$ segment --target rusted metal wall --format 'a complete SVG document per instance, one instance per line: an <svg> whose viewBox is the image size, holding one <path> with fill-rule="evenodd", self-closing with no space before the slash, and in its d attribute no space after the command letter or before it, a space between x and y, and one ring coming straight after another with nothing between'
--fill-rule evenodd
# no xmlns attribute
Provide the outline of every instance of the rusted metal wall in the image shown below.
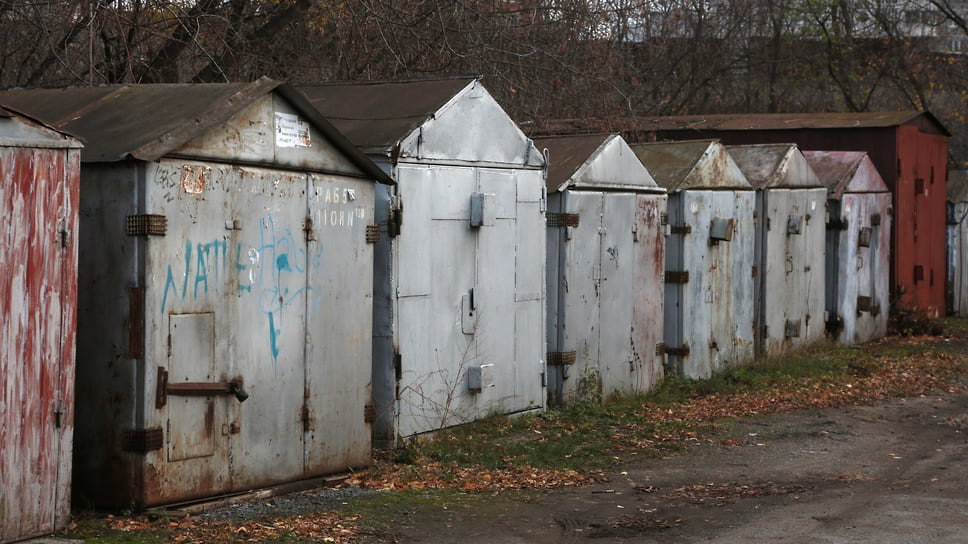
<svg viewBox="0 0 968 544"><path fill-rule="evenodd" d="M828 217L826 241L826 303L828 331L840 342L848 345L862 343L886 336L889 314L889 293L890 235L893 216L890 192L865 152L841 152L808 151L804 155L828 190Z"/></svg>
<svg viewBox="0 0 968 544"><path fill-rule="evenodd" d="M78 181L80 158L77 141L0 108L0 203L4 212L0 225L0 236L5 254L0 265L0 401L0 542L10 542L47 534L66 527L70 519L71 452L74 429L74 399L75 331L77 284Z"/></svg>
<svg viewBox="0 0 968 544"><path fill-rule="evenodd" d="M567 161L570 154L582 153L564 174L552 170L548 180L548 297L549 403L559 405L580 400L601 399L615 393L637 393L649 390L663 374L662 334L663 315L664 225L667 197L621 137L544 138L534 141L537 147L550 150L550 162ZM582 140L589 140L590 146L582 147Z"/></svg>
<svg viewBox="0 0 968 544"><path fill-rule="evenodd" d="M374 183L286 99L271 92L217 126L156 161L85 162L83 173L81 316L77 385L84 397L77 415L85 436L78 441L75 484L77 502L105 507L141 508L247 490L366 465L370 456L369 395L373 249L366 236L373 221ZM299 129L296 137L282 129Z"/></svg>
<svg viewBox="0 0 968 544"><path fill-rule="evenodd" d="M715 371L749 362L754 356L754 302L753 281L754 235L753 214L755 194L740 170L718 141L685 141L679 142L631 145L637 155L659 184L669 190L668 215L668 236L666 240L664 337L669 370L690 378L707 378Z"/></svg>
<svg viewBox="0 0 968 544"><path fill-rule="evenodd" d="M770 143L796 143L803 150L866 151L893 195L894 218L891 248L891 293L894 309L926 317L937 317L943 313L945 300L944 196L948 133L928 112L877 112L852 114L780 114L753 116L707 116L700 118L654 118L625 135L631 141L646 141L650 139L689 139L715 137L730 145ZM887 119L873 123L866 121L870 116Z"/></svg>
<svg viewBox="0 0 968 544"><path fill-rule="evenodd" d="M826 199L826 190L797 147L789 144L762 144L726 147L756 192L755 219L756 237L754 255L755 268L754 281L756 324L755 333L757 356L775 356L817 341L824 334L824 289L825 277L822 257L824 252Z"/></svg>

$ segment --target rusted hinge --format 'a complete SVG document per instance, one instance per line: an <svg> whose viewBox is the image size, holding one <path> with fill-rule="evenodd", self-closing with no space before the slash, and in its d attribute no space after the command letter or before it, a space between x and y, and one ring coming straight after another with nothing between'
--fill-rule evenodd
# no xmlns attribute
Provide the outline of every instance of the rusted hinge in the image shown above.
<svg viewBox="0 0 968 544"><path fill-rule="evenodd" d="M387 232L389 237L393 238L399 235L401 232L403 217L403 209L402 198L398 195L393 195L390 200L390 208L387 223Z"/></svg>
<svg viewBox="0 0 968 544"><path fill-rule="evenodd" d="M547 364L551 366L565 366L574 364L577 357L576 351L570 351L566 352L547 352Z"/></svg>
<svg viewBox="0 0 968 544"><path fill-rule="evenodd" d="M150 214L126 215L125 233L130 236L165 236L167 229L167 219L165 215Z"/></svg>
<svg viewBox="0 0 968 544"><path fill-rule="evenodd" d="M580 214L551 212L546 214L546 227L577 227L580 223Z"/></svg>
<svg viewBox="0 0 968 544"><path fill-rule="evenodd" d="M675 234L689 234L693 231L691 225L686 224L682 225L675 225L670 227L670 233Z"/></svg>
<svg viewBox="0 0 968 544"><path fill-rule="evenodd" d="M689 282L689 270L683 271L665 271L665 283L684 284Z"/></svg>
<svg viewBox="0 0 968 544"><path fill-rule="evenodd" d="M372 244L378 242L380 238L380 233L381 233L379 225L372 224L366 226L365 239L366 243Z"/></svg>
<svg viewBox="0 0 968 544"><path fill-rule="evenodd" d="M142 287L128 287L129 301L128 338L128 343L127 358L138 359L143 357L144 350L145 330L145 289Z"/></svg>
<svg viewBox="0 0 968 544"><path fill-rule="evenodd" d="M873 297L867 296L857 296L857 312L872 312L874 305L873 301Z"/></svg>
<svg viewBox="0 0 968 544"><path fill-rule="evenodd" d="M870 221L872 226L877 226L881 225L882 221L882 217L880 213L875 213L870 216Z"/></svg>
<svg viewBox="0 0 968 544"><path fill-rule="evenodd" d="M122 433L122 450L127 452L138 453L147 453L147 452L161 449L164 445L164 433L162 428L147 429L127 430Z"/></svg>
<svg viewBox="0 0 968 544"><path fill-rule="evenodd" d="M846 230L848 227L848 220L839 217L835 218L831 218L827 223L827 230Z"/></svg>
<svg viewBox="0 0 968 544"><path fill-rule="evenodd" d="M871 243L872 235L872 227L862 227L859 232L858 239L858 243L859 247L870 247Z"/></svg>
<svg viewBox="0 0 968 544"><path fill-rule="evenodd" d="M684 357L689 356L690 352L690 348L688 343L684 343L680 348L673 348L666 346L665 349L666 354Z"/></svg>
<svg viewBox="0 0 968 544"><path fill-rule="evenodd" d="M365 423L372 423L376 421L377 417L377 413L376 406L371 403L366 403L364 410L364 419Z"/></svg>
<svg viewBox="0 0 968 544"><path fill-rule="evenodd" d="M61 247L65 248L69 247L72 242L72 229L68 226L69 224L67 219L62 219L58 227L58 231Z"/></svg>
<svg viewBox="0 0 968 544"><path fill-rule="evenodd" d="M313 221L311 217L305 217L303 225L303 230L305 234L305 238L306 242L313 241L316 239L314 231L314 225Z"/></svg>
<svg viewBox="0 0 968 544"><path fill-rule="evenodd" d="M664 355L666 352L666 347L664 343L662 342L657 342L655 348L655 355Z"/></svg>
<svg viewBox="0 0 968 544"><path fill-rule="evenodd" d="M661 212L660 215L660 225L664 226L668 225L668 213L666 212Z"/></svg>

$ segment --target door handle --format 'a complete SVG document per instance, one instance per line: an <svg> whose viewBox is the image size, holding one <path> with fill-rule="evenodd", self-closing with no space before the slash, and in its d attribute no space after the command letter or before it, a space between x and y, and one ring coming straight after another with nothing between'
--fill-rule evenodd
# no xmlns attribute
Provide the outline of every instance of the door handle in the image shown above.
<svg viewBox="0 0 968 544"><path fill-rule="evenodd" d="M250 395L245 391L241 378L225 382L187 382L169 383L167 369L159 366L156 392L156 408L161 408L165 406L169 395L182 396L207 396L223 394L227 395L231 394L241 403L248 399Z"/></svg>

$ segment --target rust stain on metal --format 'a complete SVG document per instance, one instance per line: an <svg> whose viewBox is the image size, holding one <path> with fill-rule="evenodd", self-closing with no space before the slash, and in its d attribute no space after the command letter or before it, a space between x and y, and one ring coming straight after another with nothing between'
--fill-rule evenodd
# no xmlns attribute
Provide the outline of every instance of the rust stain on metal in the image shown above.
<svg viewBox="0 0 968 544"><path fill-rule="evenodd" d="M191 194L202 194L207 184L211 177L211 167L190 165L185 165L182 167L183 171L181 185L185 192Z"/></svg>

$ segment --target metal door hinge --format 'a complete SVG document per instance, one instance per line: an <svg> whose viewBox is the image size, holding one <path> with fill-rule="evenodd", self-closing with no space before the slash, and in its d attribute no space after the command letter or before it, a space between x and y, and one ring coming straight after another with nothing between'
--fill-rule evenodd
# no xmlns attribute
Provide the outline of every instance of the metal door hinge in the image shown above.
<svg viewBox="0 0 968 544"><path fill-rule="evenodd" d="M837 217L838 218L831 218L827 223L827 230L846 230L848 227L848 220Z"/></svg>
<svg viewBox="0 0 968 544"><path fill-rule="evenodd" d="M673 348L666 346L665 349L666 354L684 357L689 356L690 352L690 348L688 343L684 343L680 348Z"/></svg>
<svg viewBox="0 0 968 544"><path fill-rule="evenodd" d="M164 445L164 432L162 428L158 428L129 430L122 432L122 451L143 454L152 451L161 449Z"/></svg>
<svg viewBox="0 0 968 544"><path fill-rule="evenodd" d="M872 235L872 227L862 227L859 232L858 243L859 247L870 247L871 243Z"/></svg>
<svg viewBox="0 0 968 544"><path fill-rule="evenodd" d="M666 352L666 347L664 343L660 342L655 344L655 355L664 355Z"/></svg>
<svg viewBox="0 0 968 544"><path fill-rule="evenodd" d="M667 212L661 212L660 215L660 220L659 218L660 225L664 226L668 225L669 217Z"/></svg>
<svg viewBox="0 0 968 544"><path fill-rule="evenodd" d="M145 289L142 287L130 287L128 291L129 295L128 326L128 343L127 358L138 359L143 357L144 350L145 330Z"/></svg>
<svg viewBox="0 0 968 544"><path fill-rule="evenodd" d="M546 223L547 227L575 227L579 226L580 220L579 214L550 212L546 214Z"/></svg>
<svg viewBox="0 0 968 544"><path fill-rule="evenodd" d="M379 225L373 224L366 226L365 239L366 243L372 244L377 243L380 239L381 233Z"/></svg>
<svg viewBox="0 0 968 544"><path fill-rule="evenodd" d="M303 230L305 234L305 239L307 242L316 240L314 229L314 225L313 221L311 217L305 217L303 225Z"/></svg>
<svg viewBox="0 0 968 544"><path fill-rule="evenodd" d="M691 225L686 224L682 225L675 225L670 227L670 233L675 234L689 234L693 231Z"/></svg>
<svg viewBox="0 0 968 544"><path fill-rule="evenodd" d="M399 195L394 195L390 197L389 214L387 224L387 233L390 238L394 238L401 233L403 210L402 197Z"/></svg>
<svg viewBox="0 0 968 544"><path fill-rule="evenodd" d="M665 283L684 284L689 282L689 270L681 271L670 271L666 270L664 275L665 279Z"/></svg>
<svg viewBox="0 0 968 544"><path fill-rule="evenodd" d="M55 401L54 413L53 411L55 422L55 428L63 428L63 417L65 412L63 406L63 401L58 397Z"/></svg>
<svg viewBox="0 0 968 544"><path fill-rule="evenodd" d="M364 408L364 423L374 423L377 419L377 413L376 406L371 403L367 403Z"/></svg>
<svg viewBox="0 0 968 544"><path fill-rule="evenodd" d="M167 229L167 219L165 215L149 214L139 214L137 215L127 215L126 220L125 231L128 236L165 236Z"/></svg>
<svg viewBox="0 0 968 544"><path fill-rule="evenodd" d="M68 225L68 219L62 219L59 224L58 231L61 247L65 248L69 247L72 242L72 229Z"/></svg>
<svg viewBox="0 0 968 544"><path fill-rule="evenodd" d="M566 352L547 352L547 364L551 366L567 366L575 363L577 356L576 351L570 351Z"/></svg>

